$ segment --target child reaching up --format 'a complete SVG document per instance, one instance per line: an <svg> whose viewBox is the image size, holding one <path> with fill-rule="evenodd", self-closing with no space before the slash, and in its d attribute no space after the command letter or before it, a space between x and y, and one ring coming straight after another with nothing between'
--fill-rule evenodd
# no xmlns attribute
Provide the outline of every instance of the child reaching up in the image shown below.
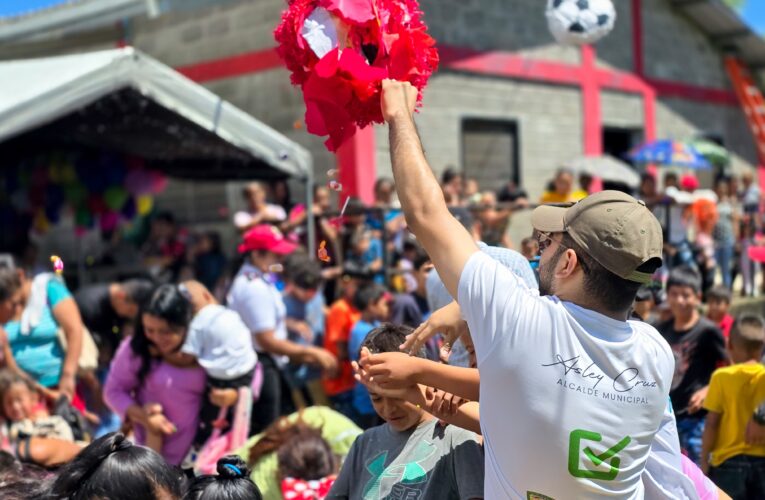
<svg viewBox="0 0 765 500"><path fill-rule="evenodd" d="M389 303L391 297L383 286L376 284L369 284L359 288L354 297L353 302L354 307L361 312L361 318L354 325L351 330L348 347L349 355L352 361L358 361L362 343L369 333L389 317ZM370 401L365 385L357 383L353 390L353 407L356 413L355 423L364 429L377 425L380 421Z"/></svg>
<svg viewBox="0 0 765 500"><path fill-rule="evenodd" d="M71 428L61 416L51 415L31 382L19 374L10 370L6 369L0 372L0 400L2 404L2 415L8 427L8 436L12 442L33 436L53 438L73 442L74 438Z"/></svg>
<svg viewBox="0 0 765 500"><path fill-rule="evenodd" d="M332 499L414 498L429 500L483 498L484 461L482 448L475 434L454 426L440 427L436 419L422 408L403 399L377 393L370 389L370 397L375 411L385 421L383 425L369 429L355 441L327 498ZM406 327L384 324L369 333L361 346L373 353L396 352L412 330Z"/></svg>
<svg viewBox="0 0 765 500"><path fill-rule="evenodd" d="M712 376L704 407L708 411L702 442L702 470L722 489L735 499L765 498L765 446L746 444L744 437L747 423L757 406L765 400L765 368L760 362L765 342L765 320L757 316L743 316L736 320L731 329L728 348L733 365L716 370Z"/></svg>

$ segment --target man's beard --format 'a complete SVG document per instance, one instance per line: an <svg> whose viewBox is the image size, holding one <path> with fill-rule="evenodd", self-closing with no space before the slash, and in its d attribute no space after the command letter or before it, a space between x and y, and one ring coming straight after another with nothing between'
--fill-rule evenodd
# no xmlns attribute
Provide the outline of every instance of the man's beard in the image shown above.
<svg viewBox="0 0 765 500"><path fill-rule="evenodd" d="M549 296L554 294L553 277L554 279L554 271L561 256L566 249L562 247L559 247L551 258L549 262L539 267L539 292L541 296Z"/></svg>

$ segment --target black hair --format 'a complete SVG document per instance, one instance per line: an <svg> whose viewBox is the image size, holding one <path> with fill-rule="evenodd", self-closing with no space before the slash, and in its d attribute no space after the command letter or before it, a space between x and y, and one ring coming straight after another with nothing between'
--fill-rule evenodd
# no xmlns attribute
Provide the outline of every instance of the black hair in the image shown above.
<svg viewBox="0 0 765 500"><path fill-rule="evenodd" d="M584 275L583 282L584 291L596 300L598 304L608 311L613 312L619 312L628 311L634 302L641 284L618 276L604 267L591 256L567 233L563 233L561 242L555 254L562 254L567 248L573 250L576 254ZM638 272L653 273L660 267L661 263L660 259L652 259L637 268Z"/></svg>
<svg viewBox="0 0 765 500"><path fill-rule="evenodd" d="M209 238L211 248L209 252L215 254L219 254L223 253L222 248L222 243L221 234L217 231L209 231L204 234Z"/></svg>
<svg viewBox="0 0 765 500"><path fill-rule="evenodd" d="M419 251L413 261L413 267L415 271L419 270L425 265L431 262L431 259L429 255L423 251Z"/></svg>
<svg viewBox="0 0 765 500"><path fill-rule="evenodd" d="M142 362L138 374L139 382L143 383L144 379L149 372L154 359L150 352L151 341L146 337L141 316L148 314L165 320L171 327L186 328L191 320L192 314L192 307L188 298L184 296L176 285L166 284L158 287L147 302L141 306L140 313L136 319L135 330L130 342L131 350L141 358Z"/></svg>
<svg viewBox="0 0 765 500"><path fill-rule="evenodd" d="M16 268L4 264L0 266L0 302L5 301L11 298L21 286L21 280Z"/></svg>
<svg viewBox="0 0 765 500"><path fill-rule="evenodd" d="M169 465L159 454L148 448L132 445L122 433L110 433L94 441L80 452L73 461L63 467L50 489L50 496L55 499L80 500L95 500L107 498L113 500L155 499L170 496L176 499L181 498L185 489L185 477L180 470Z"/></svg>
<svg viewBox="0 0 765 500"><path fill-rule="evenodd" d="M349 216L355 216L362 215L366 213L366 208L363 202L359 198L351 197L348 201L344 215Z"/></svg>
<svg viewBox="0 0 765 500"><path fill-rule="evenodd" d="M713 287L707 291L706 297L708 302L714 300L730 304L732 300L732 293L727 287L720 285Z"/></svg>
<svg viewBox="0 0 765 500"><path fill-rule="evenodd" d="M294 435L289 438L278 448L277 453L279 468L279 477L284 478L295 478L309 481L322 479L337 472L337 460L330 446L322 436L322 430L304 425Z"/></svg>
<svg viewBox="0 0 765 500"><path fill-rule="evenodd" d="M155 284L151 281L147 279L131 279L121 283L120 286L130 301L140 306L147 302L150 299L151 295L155 288Z"/></svg>
<svg viewBox="0 0 765 500"><path fill-rule="evenodd" d="M185 500L262 500L262 493L249 477L250 471L242 458L235 455L228 455L217 461L217 475L204 475L196 478L183 498Z"/></svg>
<svg viewBox="0 0 765 500"><path fill-rule="evenodd" d="M314 290L319 288L323 281L321 268L318 262L310 259L305 253L296 253L286 258L284 265L284 271L283 276L285 281L289 281L298 287L309 290Z"/></svg>
<svg viewBox="0 0 765 500"><path fill-rule="evenodd" d="M635 301L638 302L642 302L647 301L653 299L654 295L653 291L649 285L641 285L638 290L636 294Z"/></svg>
<svg viewBox="0 0 765 500"><path fill-rule="evenodd" d="M172 212L166 211L157 214L154 219L155 221L159 221L167 223L171 225L175 225L176 221L175 217Z"/></svg>
<svg viewBox="0 0 765 500"><path fill-rule="evenodd" d="M31 464L23 464L8 452L0 451L0 497L4 500L26 500L46 498L50 484L50 474L44 468Z"/></svg>
<svg viewBox="0 0 765 500"><path fill-rule="evenodd" d="M363 312L369 305L375 303L386 294L386 289L378 284L372 283L361 286L356 292L353 298L353 304L356 309Z"/></svg>
<svg viewBox="0 0 765 500"><path fill-rule="evenodd" d="M361 345L361 349L365 347L373 354L392 352L400 352L400 347L405 341L407 336L411 334L414 330L410 327L405 325L397 325L389 323L385 323L375 328L366 336ZM423 346L416 354L417 357L427 359L427 354Z"/></svg>
<svg viewBox="0 0 765 500"><path fill-rule="evenodd" d="M530 236L522 239L521 244L522 247L528 245L537 245L538 247L538 239L532 236Z"/></svg>
<svg viewBox="0 0 765 500"><path fill-rule="evenodd" d="M656 183L656 179L654 175L650 173L642 173L640 176L640 182L641 184L648 180L652 181L652 182Z"/></svg>
<svg viewBox="0 0 765 500"><path fill-rule="evenodd" d="M746 314L737 318L734 322L731 328L729 340L732 346L734 344L739 346L759 360L762 355L765 344L765 320L761 316L750 314Z"/></svg>
<svg viewBox="0 0 765 500"><path fill-rule="evenodd" d="M444 169L441 176L441 180L442 184L447 184L451 183L454 179L462 177L462 174L457 171L453 166L449 166Z"/></svg>
<svg viewBox="0 0 765 500"><path fill-rule="evenodd" d="M668 292L673 286L682 287L690 287L696 295L701 292L702 284L702 280L700 275L696 269L687 265L682 265L672 269L669 274L666 286Z"/></svg>
<svg viewBox="0 0 765 500"><path fill-rule="evenodd" d="M374 185L374 193L376 194L379 190L380 187L386 184L392 185L390 186L393 187L395 186L393 179L386 177L381 177L376 180L376 181Z"/></svg>
<svg viewBox="0 0 765 500"><path fill-rule="evenodd" d="M374 283L370 283L362 286L356 291L356 295L353 296L353 306L360 311L362 311L368 307L382 298L388 291L381 285Z"/></svg>
<svg viewBox="0 0 765 500"><path fill-rule="evenodd" d="M362 266L352 261L346 261L343 268L342 277L347 278L352 278L360 280L365 282L373 280L373 273L366 266Z"/></svg>

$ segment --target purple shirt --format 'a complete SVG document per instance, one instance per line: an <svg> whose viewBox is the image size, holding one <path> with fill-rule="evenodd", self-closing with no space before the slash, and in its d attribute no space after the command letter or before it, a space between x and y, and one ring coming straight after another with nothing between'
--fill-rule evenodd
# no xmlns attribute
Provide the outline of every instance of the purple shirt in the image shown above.
<svg viewBox="0 0 765 500"><path fill-rule="evenodd" d="M164 414L177 428L177 432L169 436L165 436L161 454L170 464L179 465L185 457L192 443L197 429L200 410L205 391L206 375L202 368L179 368L162 361L155 361L143 383L139 387L138 372L141 366L141 358L132 351L129 337L121 343L112 362L110 370L104 389L105 399L109 407L124 420L127 409L134 404L158 403L162 406ZM145 444L146 434L143 427L135 424L135 435L137 444Z"/></svg>

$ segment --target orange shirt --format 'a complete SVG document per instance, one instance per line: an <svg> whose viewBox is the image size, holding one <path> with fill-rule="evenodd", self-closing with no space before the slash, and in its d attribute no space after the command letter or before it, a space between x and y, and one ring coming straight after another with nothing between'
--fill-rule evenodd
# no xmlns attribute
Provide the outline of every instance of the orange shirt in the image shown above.
<svg viewBox="0 0 765 500"><path fill-rule="evenodd" d="M361 318L361 314L346 298L342 298L331 305L326 321L324 344L325 349L338 357L337 343L341 342L348 343L352 327ZM340 361L340 372L338 378L327 378L323 379L324 390L328 396L334 396L353 389L355 385L355 381L350 360Z"/></svg>

